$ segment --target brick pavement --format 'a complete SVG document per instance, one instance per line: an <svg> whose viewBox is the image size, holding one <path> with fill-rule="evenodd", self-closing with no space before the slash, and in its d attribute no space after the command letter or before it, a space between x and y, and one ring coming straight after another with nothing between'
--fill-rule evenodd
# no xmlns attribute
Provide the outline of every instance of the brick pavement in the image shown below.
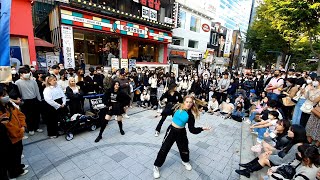
<svg viewBox="0 0 320 180"><path fill-rule="evenodd" d="M100 130L92 131L86 131L76 135L72 141L66 141L64 136L54 139L48 139L44 133L37 134L24 141L24 157L23 162L30 165L28 174L17 179L46 179L58 180L62 179L69 180L78 179L87 180L100 180L104 179L109 180L117 180L121 179L126 180L149 180L153 179L153 163L160 148L164 135L166 129L170 123L171 118L167 119L164 124L161 133L159 137L154 137L154 130L160 118L154 118L156 111L139 108L134 108L129 111L130 119L124 119L124 130L126 133L123 137L119 132L118 125L115 121L111 121L108 125L104 133L103 138L99 143L93 143ZM238 164L240 160L241 128L241 123L230 120L226 120L216 116L204 114L200 119L196 121L196 126L212 126L213 130L200 133L202 134L195 135L188 133L190 153L190 162L193 167L193 171L188 171L182 166L180 157L176 145L174 145L169 154L164 165L160 169L161 175L160 179L177 180L189 179L192 180L202 179L233 180L238 180L239 176L233 170L239 168Z"/></svg>

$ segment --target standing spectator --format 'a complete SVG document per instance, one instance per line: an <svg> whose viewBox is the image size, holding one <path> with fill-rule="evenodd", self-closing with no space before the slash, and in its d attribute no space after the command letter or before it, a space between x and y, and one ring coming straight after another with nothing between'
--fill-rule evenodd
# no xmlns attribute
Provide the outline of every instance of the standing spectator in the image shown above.
<svg viewBox="0 0 320 180"><path fill-rule="evenodd" d="M27 174L28 170L25 169L29 167L27 165L21 164L21 159L23 148L22 140L26 126L25 118L24 114L10 103L10 99L2 86L0 86L0 116L1 126L5 125L6 129L10 142L9 142L5 138L6 142L1 141L1 145L5 143L10 146L1 146L1 152L7 148L7 154L0 154L5 156L11 159L7 159L8 164L6 164L10 179L11 178L15 178ZM1 165L6 161L1 158ZM1 131L5 131L5 128L1 128L0 132ZM6 173L5 171L1 173Z"/></svg>
<svg viewBox="0 0 320 180"><path fill-rule="evenodd" d="M318 79L312 82L313 88L314 89L309 90L307 94L306 95L306 100L300 109L302 110L302 112L300 120L300 125L304 127L306 127L306 125L310 117L311 113L311 111L315 105L319 103L320 99L320 87L319 82L320 78L316 78Z"/></svg>
<svg viewBox="0 0 320 180"><path fill-rule="evenodd" d="M68 81L69 83L68 87L66 89L66 95L69 100L68 104L71 116L72 115L76 114L80 113L79 114L83 113L82 100L83 94L84 94L82 90L81 90L79 86L76 86L75 79L71 77Z"/></svg>
<svg viewBox="0 0 320 180"><path fill-rule="evenodd" d="M217 91L218 91L217 95L217 99L219 103L224 102L222 101L226 101L227 97L227 91L230 85L230 80L228 78L228 73L224 72L226 73L223 73L223 79L222 79L218 82Z"/></svg>
<svg viewBox="0 0 320 180"><path fill-rule="evenodd" d="M270 100L274 100L278 101L278 96L279 96L284 84L284 80L281 77L280 71L278 70L277 69L274 73L274 77L270 79L270 81L265 88L265 89L268 93L268 96Z"/></svg>
<svg viewBox="0 0 320 180"><path fill-rule="evenodd" d="M91 67L89 69L90 74L85 77L84 76L85 88L85 92L87 93L92 92L99 93L99 84L98 86L99 79L97 75L95 74L94 73L94 69L95 68Z"/></svg>
<svg viewBox="0 0 320 180"><path fill-rule="evenodd" d="M60 67L58 65L54 65L51 67L52 71L51 74L55 76L57 79L58 80L60 80L60 76L59 71L60 73Z"/></svg>
<svg viewBox="0 0 320 180"><path fill-rule="evenodd" d="M59 87L64 91L62 92L66 92L66 88L67 88L69 83L67 79L67 76L66 71L67 70L63 69L59 72L60 78L57 83Z"/></svg>
<svg viewBox="0 0 320 180"><path fill-rule="evenodd" d="M112 77L111 73L108 73L104 79L103 82L103 86L105 91L111 88L112 84Z"/></svg>
<svg viewBox="0 0 320 180"><path fill-rule="evenodd" d="M28 125L28 131L30 135L34 135L34 131L41 132L43 132L43 130L39 128L40 116L39 108L39 104L41 100L41 96L40 94L38 85L36 81L30 79L30 71L24 68L20 68L19 71L20 76L21 74L21 79L17 80L15 84L17 85L23 101L24 102L22 106L21 107L22 112L24 113L26 117L26 121Z"/></svg>
<svg viewBox="0 0 320 180"><path fill-rule="evenodd" d="M58 134L58 122L61 118L62 116L66 115L66 107L65 109L66 103L66 97L64 93L61 88L57 86L57 79L53 76L51 76L47 78L46 83L46 87L44 90L44 98L47 104L47 111L48 115L47 126L48 136L51 138L56 138Z"/></svg>
<svg viewBox="0 0 320 180"><path fill-rule="evenodd" d="M203 77L202 83L201 84L202 92L206 94L206 97L205 98L207 102L209 99L209 94L211 83L208 78L208 74L205 74Z"/></svg>
<svg viewBox="0 0 320 180"><path fill-rule="evenodd" d="M149 79L149 83L151 87L150 94L157 95L157 85L158 83L157 74L153 74Z"/></svg>
<svg viewBox="0 0 320 180"><path fill-rule="evenodd" d="M19 79L20 79L19 75L15 67L11 67L12 81L15 82Z"/></svg>
<svg viewBox="0 0 320 180"><path fill-rule="evenodd" d="M197 98L199 98L201 93L201 83L198 76L196 76L195 75L194 80L191 86L189 93L194 93Z"/></svg>
<svg viewBox="0 0 320 180"><path fill-rule="evenodd" d="M102 68L100 67L96 67L96 71L97 73L96 74L98 81L99 90L102 90L103 86L103 81L105 77L103 74Z"/></svg>

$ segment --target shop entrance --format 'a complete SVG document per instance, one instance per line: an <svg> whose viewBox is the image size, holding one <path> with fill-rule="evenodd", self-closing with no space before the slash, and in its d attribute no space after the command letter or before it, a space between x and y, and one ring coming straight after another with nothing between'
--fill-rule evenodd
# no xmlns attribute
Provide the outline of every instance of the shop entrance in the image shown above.
<svg viewBox="0 0 320 180"><path fill-rule="evenodd" d="M74 45L75 57L76 65L81 63L82 59L85 63L85 64L96 65L111 66L111 58L119 58L119 47L120 37L115 35L111 35L103 33L93 32L74 29Z"/></svg>

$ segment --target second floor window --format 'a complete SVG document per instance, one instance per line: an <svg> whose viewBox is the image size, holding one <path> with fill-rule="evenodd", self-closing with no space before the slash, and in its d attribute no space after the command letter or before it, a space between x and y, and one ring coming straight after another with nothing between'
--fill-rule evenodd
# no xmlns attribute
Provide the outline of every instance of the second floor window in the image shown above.
<svg viewBox="0 0 320 180"><path fill-rule="evenodd" d="M190 30L195 32L199 32L200 30L200 18L194 17L196 16L191 16L190 26Z"/></svg>

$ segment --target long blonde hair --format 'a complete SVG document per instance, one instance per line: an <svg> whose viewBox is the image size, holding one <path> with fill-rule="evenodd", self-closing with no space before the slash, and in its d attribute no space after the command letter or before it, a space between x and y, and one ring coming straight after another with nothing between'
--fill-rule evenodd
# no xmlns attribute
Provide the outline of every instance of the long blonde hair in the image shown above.
<svg viewBox="0 0 320 180"><path fill-rule="evenodd" d="M184 101L185 103L186 99L191 98L193 102L193 104L191 108L191 111L195 118L199 118L200 116L199 106L206 106L207 104L207 102L203 101L200 100L195 97L196 96L190 95L188 95L183 98L183 103L178 103L175 105L174 106L175 111L180 110L184 110Z"/></svg>

